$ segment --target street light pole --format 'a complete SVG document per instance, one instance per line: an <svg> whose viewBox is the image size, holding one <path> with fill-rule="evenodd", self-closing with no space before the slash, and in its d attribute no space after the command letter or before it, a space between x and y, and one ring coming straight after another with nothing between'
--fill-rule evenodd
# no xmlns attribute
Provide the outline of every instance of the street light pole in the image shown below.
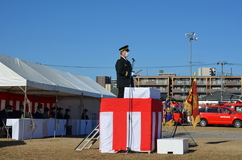
<svg viewBox="0 0 242 160"><path fill-rule="evenodd" d="M220 63L221 67L221 104L223 101L223 95L224 87L223 78L224 72L223 71L223 67L225 64L229 64L226 62L218 62L217 65L219 65Z"/></svg>
<svg viewBox="0 0 242 160"><path fill-rule="evenodd" d="M193 37L195 36L195 32L190 32L192 33L187 33L184 35L188 37L186 38L189 38L190 46L190 63L189 61L190 65L190 85L192 83L192 79L191 81L192 77L192 40L198 40L198 38L197 37Z"/></svg>

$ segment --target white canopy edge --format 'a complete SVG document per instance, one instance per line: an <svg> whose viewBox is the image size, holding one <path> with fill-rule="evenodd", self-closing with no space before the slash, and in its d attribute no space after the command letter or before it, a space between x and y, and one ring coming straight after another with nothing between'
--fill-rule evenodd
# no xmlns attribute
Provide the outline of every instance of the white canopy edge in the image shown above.
<svg viewBox="0 0 242 160"><path fill-rule="evenodd" d="M93 97L100 98L113 98L117 96L110 92L88 77L74 74L51 68L44 65L34 63L25 61L15 58L3 55L0 54L0 89L6 89L11 90L16 92L20 92L16 86L27 87L28 92L36 93L41 91L42 94L50 94L57 93L65 95L80 95Z"/></svg>

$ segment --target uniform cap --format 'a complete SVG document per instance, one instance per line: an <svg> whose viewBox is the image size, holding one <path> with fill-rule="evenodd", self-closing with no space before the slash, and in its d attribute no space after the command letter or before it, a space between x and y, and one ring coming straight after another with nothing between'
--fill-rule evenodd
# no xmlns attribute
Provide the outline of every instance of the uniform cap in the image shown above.
<svg viewBox="0 0 242 160"><path fill-rule="evenodd" d="M129 48L129 46L127 45L122 47L118 50L121 51L130 51Z"/></svg>
<svg viewBox="0 0 242 160"><path fill-rule="evenodd" d="M38 108L43 108L42 104L41 104L36 107Z"/></svg>
<svg viewBox="0 0 242 160"><path fill-rule="evenodd" d="M69 112L71 110L69 109L65 109L66 112Z"/></svg>
<svg viewBox="0 0 242 160"><path fill-rule="evenodd" d="M59 111L64 109L60 107L56 109Z"/></svg>

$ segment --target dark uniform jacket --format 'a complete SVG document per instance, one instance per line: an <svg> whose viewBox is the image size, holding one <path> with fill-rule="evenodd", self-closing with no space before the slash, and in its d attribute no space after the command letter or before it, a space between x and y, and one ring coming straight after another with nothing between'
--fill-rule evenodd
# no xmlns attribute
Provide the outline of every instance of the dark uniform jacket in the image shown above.
<svg viewBox="0 0 242 160"><path fill-rule="evenodd" d="M34 114L34 118L39 119L43 119L43 117L42 113L41 113L38 111L37 110Z"/></svg>
<svg viewBox="0 0 242 160"><path fill-rule="evenodd" d="M115 66L117 75L117 88L128 87L130 86L130 82L131 83L131 87L135 86L133 84L133 78L131 78L132 67L130 62L129 61L124 59L125 58L120 57L117 61Z"/></svg>
<svg viewBox="0 0 242 160"><path fill-rule="evenodd" d="M1 112L0 110L0 127L4 126L5 123L6 126L6 119L9 118L10 118L10 117L8 113L4 108ZM4 121L4 124L3 123Z"/></svg>

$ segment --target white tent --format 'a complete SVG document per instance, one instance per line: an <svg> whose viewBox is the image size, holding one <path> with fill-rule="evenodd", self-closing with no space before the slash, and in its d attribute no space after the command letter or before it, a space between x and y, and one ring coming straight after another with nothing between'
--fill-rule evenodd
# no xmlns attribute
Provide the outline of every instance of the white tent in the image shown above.
<svg viewBox="0 0 242 160"><path fill-rule="evenodd" d="M16 93L23 92L19 87L27 87L28 94L36 94L53 95L53 93L60 95L80 95L93 97L100 98L105 97L107 98L116 97L116 96L104 88L88 77L74 74L67 72L62 71L48 67L44 65L29 62L15 58L3 55L0 54L0 89L5 90Z"/></svg>
<svg viewBox="0 0 242 160"><path fill-rule="evenodd" d="M116 96L110 92L88 77L74 74L51 68L47 66L40 64L29 62L15 58L0 54L0 90L7 92L21 94L34 95L66 97L79 97L75 100L86 97L93 107L93 101L98 100L98 103L95 103L96 107L99 107L100 98L115 98ZM87 102L83 102L78 104L79 107L84 105L86 109L89 107ZM99 108L92 112L97 114ZM78 109L79 114L80 113L81 109ZM72 99L68 101L73 101Z"/></svg>

